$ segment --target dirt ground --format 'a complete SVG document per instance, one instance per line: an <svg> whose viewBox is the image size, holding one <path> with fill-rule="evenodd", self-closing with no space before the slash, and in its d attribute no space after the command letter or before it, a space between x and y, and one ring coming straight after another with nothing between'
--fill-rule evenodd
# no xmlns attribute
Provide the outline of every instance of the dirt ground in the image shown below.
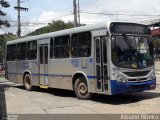
<svg viewBox="0 0 160 120"><path fill-rule="evenodd" d="M25 90L23 86L16 85L2 78L1 77L0 84L0 96L1 112L13 114L107 114L128 113L135 113L139 114L146 113L160 113L160 76L157 76L157 86L156 90L148 91L142 93L138 93L127 95L106 96L104 95L94 95L94 97L90 100L80 100L76 98L75 94L71 91L62 90L54 89L38 89L38 88L34 91L29 92Z"/></svg>

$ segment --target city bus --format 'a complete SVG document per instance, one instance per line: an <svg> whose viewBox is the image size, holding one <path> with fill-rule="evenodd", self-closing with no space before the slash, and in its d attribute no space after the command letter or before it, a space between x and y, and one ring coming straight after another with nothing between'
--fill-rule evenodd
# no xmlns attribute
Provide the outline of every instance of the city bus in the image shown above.
<svg viewBox="0 0 160 120"><path fill-rule="evenodd" d="M156 79L154 61L154 51L150 31L150 29L145 25L137 23L121 22L107 22L105 23L97 24L78 27L49 33L36 36L33 36L7 42L6 53L6 79L18 84L23 84L28 91L32 90L34 86L38 86L41 88L54 88L70 90L74 91L77 98L82 99L90 99L94 93L109 95L124 94L138 92L142 92L146 90L150 90L155 89L156 85Z"/></svg>

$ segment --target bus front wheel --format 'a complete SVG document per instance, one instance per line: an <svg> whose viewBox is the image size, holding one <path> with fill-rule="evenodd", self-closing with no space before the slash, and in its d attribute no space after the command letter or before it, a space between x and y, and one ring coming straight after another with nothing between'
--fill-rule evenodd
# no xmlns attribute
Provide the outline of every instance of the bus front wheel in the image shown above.
<svg viewBox="0 0 160 120"><path fill-rule="evenodd" d="M31 91L33 87L32 84L31 80L31 76L28 74L26 74L24 78L24 85L26 90Z"/></svg>
<svg viewBox="0 0 160 120"><path fill-rule="evenodd" d="M80 77L76 79L74 86L74 90L76 95L78 99L82 99L86 100L91 98L91 93L88 92L88 86L86 81L84 77Z"/></svg>

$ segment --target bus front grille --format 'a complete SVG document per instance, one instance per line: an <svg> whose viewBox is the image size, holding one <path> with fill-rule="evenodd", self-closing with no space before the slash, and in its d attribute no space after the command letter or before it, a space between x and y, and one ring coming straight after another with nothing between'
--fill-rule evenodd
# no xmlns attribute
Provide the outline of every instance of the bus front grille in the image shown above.
<svg viewBox="0 0 160 120"><path fill-rule="evenodd" d="M147 80L147 78L141 78L137 79L128 79L129 82L141 82Z"/></svg>
<svg viewBox="0 0 160 120"><path fill-rule="evenodd" d="M135 72L125 72L123 73L130 77L145 76L151 71L137 71Z"/></svg>

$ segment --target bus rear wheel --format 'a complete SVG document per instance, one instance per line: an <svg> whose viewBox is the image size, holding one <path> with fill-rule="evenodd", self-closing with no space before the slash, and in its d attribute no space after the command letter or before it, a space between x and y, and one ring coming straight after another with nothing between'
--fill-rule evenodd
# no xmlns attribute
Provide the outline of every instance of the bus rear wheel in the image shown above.
<svg viewBox="0 0 160 120"><path fill-rule="evenodd" d="M85 78L84 77L80 77L76 79L74 86L74 90L76 95L78 99L82 99L87 100L91 98L91 93L88 92L88 86Z"/></svg>
<svg viewBox="0 0 160 120"><path fill-rule="evenodd" d="M33 87L32 84L31 80L31 76L28 74L26 74L24 78L24 85L26 90L31 91Z"/></svg>

